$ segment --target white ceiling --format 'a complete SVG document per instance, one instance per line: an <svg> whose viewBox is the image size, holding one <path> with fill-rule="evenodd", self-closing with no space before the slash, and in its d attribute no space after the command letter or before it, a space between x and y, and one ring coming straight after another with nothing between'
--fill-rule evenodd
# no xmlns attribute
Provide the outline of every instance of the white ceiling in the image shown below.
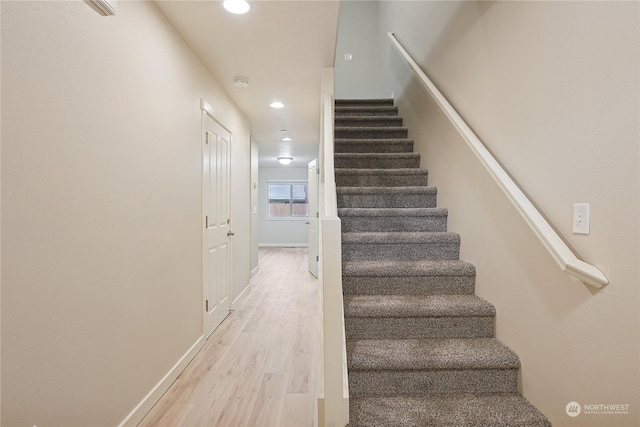
<svg viewBox="0 0 640 427"><path fill-rule="evenodd" d="M312 1L308 0L281 1L277 0L249 0L252 9L245 15L233 15L223 10L221 1L156 0L157 6L174 26L250 121L252 138L259 144L260 167L278 167L276 157L282 155L294 157L294 161L287 167L305 167L308 162L317 156L320 128L320 70L325 67L333 67L337 32L339 1L329 0ZM244 76L250 79L250 87L240 88L234 85L234 76ZM276 99L286 104L283 109L273 109L268 105ZM281 129L286 129L286 134L293 138L293 142L281 142Z"/></svg>

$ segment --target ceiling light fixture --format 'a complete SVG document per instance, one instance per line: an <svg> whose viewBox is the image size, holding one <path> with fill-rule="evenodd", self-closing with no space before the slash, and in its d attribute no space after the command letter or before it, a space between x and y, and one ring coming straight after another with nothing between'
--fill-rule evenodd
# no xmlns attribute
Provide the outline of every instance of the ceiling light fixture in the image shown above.
<svg viewBox="0 0 640 427"><path fill-rule="evenodd" d="M229 12L235 14L244 14L248 12L251 8L249 4L246 0L224 0L222 4L225 9Z"/></svg>
<svg viewBox="0 0 640 427"><path fill-rule="evenodd" d="M292 138L288 136L284 136L286 137L282 137L281 140L286 142L291 141L292 141Z"/></svg>
<svg viewBox="0 0 640 427"><path fill-rule="evenodd" d="M243 87L248 87L250 82L248 78L246 77L241 76L237 76L234 78L234 82L235 86L245 88Z"/></svg>
<svg viewBox="0 0 640 427"><path fill-rule="evenodd" d="M277 159L279 163L283 165L287 165L291 163L293 159L292 157L278 157Z"/></svg>
<svg viewBox="0 0 640 427"><path fill-rule="evenodd" d="M284 105L283 103L278 101L275 101L270 104L270 105L272 108L279 109L284 107Z"/></svg>

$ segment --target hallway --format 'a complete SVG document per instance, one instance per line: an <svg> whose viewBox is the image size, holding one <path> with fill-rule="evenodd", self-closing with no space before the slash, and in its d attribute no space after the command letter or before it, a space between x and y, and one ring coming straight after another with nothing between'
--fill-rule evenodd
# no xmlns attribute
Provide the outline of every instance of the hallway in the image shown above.
<svg viewBox="0 0 640 427"><path fill-rule="evenodd" d="M251 288L237 311L233 311L213 333L203 348L162 398L138 426L144 427L158 426L187 427L238 426L313 426L315 413L318 283L307 271L307 250L298 248L264 248L259 251L260 270L251 280Z"/></svg>

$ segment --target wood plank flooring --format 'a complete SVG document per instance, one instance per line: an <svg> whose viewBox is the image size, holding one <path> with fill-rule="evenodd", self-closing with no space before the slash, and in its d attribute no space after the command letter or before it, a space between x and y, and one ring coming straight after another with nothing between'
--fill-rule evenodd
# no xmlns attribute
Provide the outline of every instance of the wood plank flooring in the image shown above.
<svg viewBox="0 0 640 427"><path fill-rule="evenodd" d="M169 426L174 427L234 427L239 426L296 427L314 427L316 396L318 282L308 271L307 249L298 248L264 248L259 251L259 271L251 280L251 289L238 308L230 314L208 339L204 347L162 398L140 423L139 427Z"/></svg>

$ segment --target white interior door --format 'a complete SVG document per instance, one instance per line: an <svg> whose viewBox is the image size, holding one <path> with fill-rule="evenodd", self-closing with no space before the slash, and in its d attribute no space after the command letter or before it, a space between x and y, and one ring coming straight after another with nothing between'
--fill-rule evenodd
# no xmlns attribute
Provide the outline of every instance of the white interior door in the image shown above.
<svg viewBox="0 0 640 427"><path fill-rule="evenodd" d="M230 133L206 113L203 112L203 215L204 228L203 241L203 292L204 318L203 333L207 338L229 313L230 307L231 257L230 245L232 233L230 229Z"/></svg>
<svg viewBox="0 0 640 427"><path fill-rule="evenodd" d="M318 201L318 175L317 162L315 159L308 164L308 213L309 217L308 224L308 243L309 271L314 277L318 277L318 256L319 252L318 243L318 222L319 218Z"/></svg>

